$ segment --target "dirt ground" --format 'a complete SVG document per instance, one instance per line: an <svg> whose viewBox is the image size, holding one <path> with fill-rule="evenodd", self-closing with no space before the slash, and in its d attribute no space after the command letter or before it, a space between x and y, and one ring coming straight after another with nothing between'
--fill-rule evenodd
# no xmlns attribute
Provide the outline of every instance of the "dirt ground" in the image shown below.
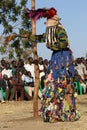
<svg viewBox="0 0 87 130"><path fill-rule="evenodd" d="M79 110L81 114L81 118L77 121L73 122L63 122L51 123L47 123L43 122L42 118L41 117L40 115L38 118L34 119L33 116L33 100L31 101L15 101L7 102L3 104L0 104L0 130L17 130L15 129L20 130L87 130L87 94L85 95L79 95L77 99L78 103L78 110ZM40 100L38 102L40 108L41 103L40 105Z"/></svg>

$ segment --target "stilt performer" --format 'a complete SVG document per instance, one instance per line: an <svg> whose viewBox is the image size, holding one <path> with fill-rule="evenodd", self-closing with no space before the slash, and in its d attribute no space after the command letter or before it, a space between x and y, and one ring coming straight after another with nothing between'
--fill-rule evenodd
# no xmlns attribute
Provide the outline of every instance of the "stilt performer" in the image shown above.
<svg viewBox="0 0 87 130"><path fill-rule="evenodd" d="M42 111L43 119L46 122L65 121L74 121L79 119L80 117L80 115L78 111L77 112L76 101L76 96L75 89L73 84L73 80L75 73L73 62L73 58L69 43L68 38L66 31L63 26L60 22L60 18L58 17L57 12L55 8L52 8L48 9L39 9L35 11L31 11L29 10L27 11L27 15L29 18L33 18L35 21L42 17L47 18L46 25L46 44L47 48L52 50L53 51L49 66L47 70L47 77L50 73L51 71L52 76L50 80L49 79L47 80L46 78L46 85L42 92L42 105L40 110Z"/></svg>

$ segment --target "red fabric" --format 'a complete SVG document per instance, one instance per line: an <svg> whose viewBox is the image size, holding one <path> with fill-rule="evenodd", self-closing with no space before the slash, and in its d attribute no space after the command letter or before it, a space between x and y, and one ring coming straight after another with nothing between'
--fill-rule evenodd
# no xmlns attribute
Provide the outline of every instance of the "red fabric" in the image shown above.
<svg viewBox="0 0 87 130"><path fill-rule="evenodd" d="M57 14L57 12L55 8L51 8L46 11L46 16L48 20L50 18Z"/></svg>
<svg viewBox="0 0 87 130"><path fill-rule="evenodd" d="M43 9L40 8L36 10L29 10L27 7L26 12L26 14L25 15L29 18L34 19L34 21L36 21L41 18L43 18L43 17L48 19L52 17L57 14L57 10L56 9L52 7L53 8L47 9L43 8Z"/></svg>

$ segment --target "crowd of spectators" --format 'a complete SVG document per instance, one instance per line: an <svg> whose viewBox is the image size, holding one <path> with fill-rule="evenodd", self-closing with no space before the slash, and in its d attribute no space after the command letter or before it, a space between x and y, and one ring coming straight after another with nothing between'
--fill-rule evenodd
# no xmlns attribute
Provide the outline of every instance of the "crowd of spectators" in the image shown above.
<svg viewBox="0 0 87 130"><path fill-rule="evenodd" d="M42 88L43 89L45 85L45 80L47 75L46 74L47 69L50 61L46 59L42 60L44 59L41 57L38 58L37 61L33 61L35 60L31 57L29 57L26 63L23 59L8 61L4 59L3 58L0 62L0 99L1 103L3 103L7 101L11 101L16 100L16 101L21 100L29 100L33 99L34 88L35 78L34 64L37 62L38 64L40 76L40 84ZM80 83L83 87L83 92L84 94L87 93L87 59L86 59L83 57L82 57L74 60L75 72L74 82L76 81L80 82ZM38 96L40 99L42 94L40 89L39 88Z"/></svg>
<svg viewBox="0 0 87 130"><path fill-rule="evenodd" d="M29 100L33 99L34 88L35 78L34 64L37 62L38 62L38 64L40 75L40 81L42 77L42 81L41 84L43 84L43 82L44 78L47 65L49 62L46 58L44 61L42 57L40 57L36 60L38 61L34 60L32 57L29 57L26 63L23 59L8 61L4 59L1 60L0 65L0 99L1 103L3 103L7 101L19 100L23 101L21 100ZM41 92L39 88L38 97L41 98Z"/></svg>
<svg viewBox="0 0 87 130"><path fill-rule="evenodd" d="M81 86L82 84L83 90L84 95L87 91L87 59L86 59L83 57L79 58L77 58L74 62L75 69L76 71L75 75L74 80L75 81L80 83Z"/></svg>

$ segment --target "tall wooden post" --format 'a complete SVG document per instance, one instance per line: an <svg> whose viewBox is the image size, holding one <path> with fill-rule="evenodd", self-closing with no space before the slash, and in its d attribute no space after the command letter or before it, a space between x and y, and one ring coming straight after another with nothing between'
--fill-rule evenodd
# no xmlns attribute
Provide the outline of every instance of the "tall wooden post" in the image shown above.
<svg viewBox="0 0 87 130"><path fill-rule="evenodd" d="M39 116L38 115L38 96L39 82L39 70L38 65L35 64L34 66L35 74L35 80L34 93L33 107L34 118L35 117ZM37 45L35 41L33 44L33 49L34 59L35 61L38 57L37 52ZM36 24L34 20L32 18L32 35L36 35ZM32 0L32 10L35 10L35 0Z"/></svg>

